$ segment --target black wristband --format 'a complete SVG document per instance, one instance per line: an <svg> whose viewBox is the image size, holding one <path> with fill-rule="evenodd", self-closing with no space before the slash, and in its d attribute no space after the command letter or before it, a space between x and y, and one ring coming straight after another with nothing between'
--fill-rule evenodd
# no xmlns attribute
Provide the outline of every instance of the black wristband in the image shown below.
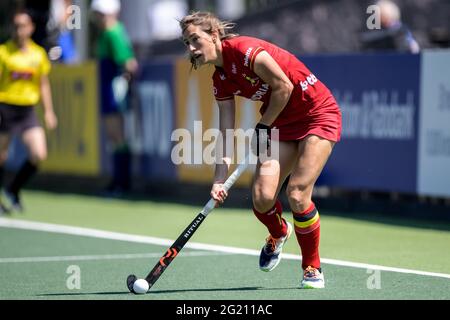
<svg viewBox="0 0 450 320"><path fill-rule="evenodd" d="M258 123L255 128L255 130L266 130L269 135L271 128L271 127L267 125L260 123Z"/></svg>
<svg viewBox="0 0 450 320"><path fill-rule="evenodd" d="M266 151L270 148L271 132L271 127L267 125L260 123L259 123L255 126L256 142L256 155L259 156L260 154L260 139L262 138L266 140L265 147ZM260 134L264 132L265 134L263 135Z"/></svg>

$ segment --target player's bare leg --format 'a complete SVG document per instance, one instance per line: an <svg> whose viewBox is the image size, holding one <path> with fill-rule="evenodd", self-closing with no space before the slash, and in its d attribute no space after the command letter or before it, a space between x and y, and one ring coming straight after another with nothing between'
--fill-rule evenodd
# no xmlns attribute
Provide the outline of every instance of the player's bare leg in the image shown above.
<svg viewBox="0 0 450 320"><path fill-rule="evenodd" d="M283 245L289 237L293 229L291 224L282 218L282 209L281 202L277 199L280 189L295 163L297 152L297 142L279 142L279 158L265 161L261 163L259 161L256 169L252 191L253 199L253 210L255 215L267 228L269 232L266 242L261 251L259 263L260 269L267 272L272 270L277 266L280 261L280 256Z"/></svg>
<svg viewBox="0 0 450 320"><path fill-rule="evenodd" d="M25 131L22 135L22 140L28 151L29 155L29 160L36 166L47 158L47 145L46 141L45 132L42 127L35 127Z"/></svg>
<svg viewBox="0 0 450 320"><path fill-rule="evenodd" d="M302 267L304 271L303 279L301 285L302 288L324 288L324 282L323 274L321 269L319 253L320 227L320 219L319 214L311 198L314 185L323 169L333 149L334 143L314 135L310 135L298 143L298 155L288 183L286 191L291 209L293 213L295 229L298 242L301 248L302 256Z"/></svg>
<svg viewBox="0 0 450 320"><path fill-rule="evenodd" d="M40 127L34 127L23 131L21 138L28 152L28 157L27 159L16 174L14 178L7 188L5 188L5 193L13 209L17 211L23 211L23 208L20 197L20 192L23 187L37 171L39 163L40 163L47 158L47 147L44 129Z"/></svg>
<svg viewBox="0 0 450 320"><path fill-rule="evenodd" d="M11 139L9 134L0 134L0 167L4 167L3 166L7 159L8 155L8 150L10 142Z"/></svg>
<svg viewBox="0 0 450 320"><path fill-rule="evenodd" d="M3 186L4 169L4 165L7 159L8 155L8 149L10 142L10 135L6 134L0 134L0 190ZM9 213L9 209L5 206L1 200L0 201L0 215L5 213Z"/></svg>

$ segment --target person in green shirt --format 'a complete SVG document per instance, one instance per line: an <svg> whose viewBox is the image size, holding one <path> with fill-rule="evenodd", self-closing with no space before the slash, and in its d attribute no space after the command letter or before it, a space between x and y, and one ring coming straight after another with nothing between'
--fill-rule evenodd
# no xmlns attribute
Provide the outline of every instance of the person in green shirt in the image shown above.
<svg viewBox="0 0 450 320"><path fill-rule="evenodd" d="M94 20L101 30L96 46L96 55L99 62L101 106L101 112L107 143L111 146L107 149L112 150L112 180L106 188L107 195L115 196L128 192L131 186L131 156L128 144L125 138L123 114L127 106L127 99L128 83L137 72L138 66L131 44L124 26L117 18L120 11L120 0L92 0L91 9L94 14Z"/></svg>

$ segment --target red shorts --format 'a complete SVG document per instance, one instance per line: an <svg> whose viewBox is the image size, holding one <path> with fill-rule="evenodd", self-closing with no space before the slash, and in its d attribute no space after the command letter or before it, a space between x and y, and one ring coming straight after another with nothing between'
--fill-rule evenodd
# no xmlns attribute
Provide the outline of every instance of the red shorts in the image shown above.
<svg viewBox="0 0 450 320"><path fill-rule="evenodd" d="M286 125L276 126L279 131L279 141L287 141L300 140L310 135L316 135L327 140L337 142L341 139L342 123L342 116L338 104L331 94L327 99L325 99L321 105L313 107L310 112L303 116L297 121L292 122Z"/></svg>

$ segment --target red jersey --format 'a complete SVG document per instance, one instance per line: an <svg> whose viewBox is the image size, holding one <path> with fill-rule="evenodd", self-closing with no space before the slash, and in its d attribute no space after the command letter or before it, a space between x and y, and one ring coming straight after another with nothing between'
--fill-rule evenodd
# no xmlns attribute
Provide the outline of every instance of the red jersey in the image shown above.
<svg viewBox="0 0 450 320"><path fill-rule="evenodd" d="M222 40L223 68L217 67L213 75L214 94L217 101L233 99L237 95L256 101L264 102L260 111L262 115L270 103L271 87L257 76L253 70L255 58L260 52L265 51L275 60L293 84L294 88L288 103L272 125L272 127L282 127L305 121L312 116L319 115L325 111L330 104L330 98L335 103L330 91L306 66L293 55L287 51L271 43L255 38L243 36Z"/></svg>

